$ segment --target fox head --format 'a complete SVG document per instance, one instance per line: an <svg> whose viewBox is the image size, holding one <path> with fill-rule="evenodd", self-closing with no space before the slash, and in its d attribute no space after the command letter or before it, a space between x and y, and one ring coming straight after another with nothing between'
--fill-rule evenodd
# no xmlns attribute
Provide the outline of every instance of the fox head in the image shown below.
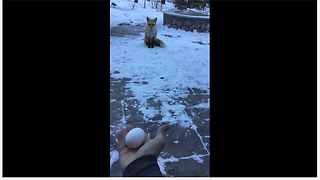
<svg viewBox="0 0 320 180"><path fill-rule="evenodd" d="M156 24L157 18L151 19L148 17L147 18L147 26L150 26L151 30L155 25L156 27Z"/></svg>

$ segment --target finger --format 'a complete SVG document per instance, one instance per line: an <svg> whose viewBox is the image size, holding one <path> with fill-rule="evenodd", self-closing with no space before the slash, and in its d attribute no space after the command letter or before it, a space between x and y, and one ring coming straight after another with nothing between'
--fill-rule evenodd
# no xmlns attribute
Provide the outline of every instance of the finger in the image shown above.
<svg viewBox="0 0 320 180"><path fill-rule="evenodd" d="M161 152L165 145L165 133L169 130L170 126L168 125L164 125L160 127L159 127L156 133L156 137L155 138L151 140L149 137L144 139L149 143L144 143L144 144L139 150L136 155L137 158L140 157L151 154L155 155L157 157L159 156Z"/></svg>
<svg viewBox="0 0 320 180"><path fill-rule="evenodd" d="M154 138L163 138L164 140L165 137L165 133L169 130L170 126L168 125L161 125L163 126L159 127L156 133L156 137Z"/></svg>
<svg viewBox="0 0 320 180"><path fill-rule="evenodd" d="M160 154L160 153L164 147L165 146L165 142L164 138L155 138L151 140L150 140L142 146L139 150L136 155L137 158L140 157L151 154L155 155L157 158Z"/></svg>

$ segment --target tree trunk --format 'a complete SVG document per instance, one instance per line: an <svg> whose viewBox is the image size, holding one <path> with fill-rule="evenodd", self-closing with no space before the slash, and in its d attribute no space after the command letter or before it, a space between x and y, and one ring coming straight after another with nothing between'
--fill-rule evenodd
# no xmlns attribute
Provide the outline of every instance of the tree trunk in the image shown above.
<svg viewBox="0 0 320 180"><path fill-rule="evenodd" d="M161 0L161 4L165 4L165 0Z"/></svg>
<svg viewBox="0 0 320 180"><path fill-rule="evenodd" d="M134 0L135 3L138 3L138 0Z"/></svg>

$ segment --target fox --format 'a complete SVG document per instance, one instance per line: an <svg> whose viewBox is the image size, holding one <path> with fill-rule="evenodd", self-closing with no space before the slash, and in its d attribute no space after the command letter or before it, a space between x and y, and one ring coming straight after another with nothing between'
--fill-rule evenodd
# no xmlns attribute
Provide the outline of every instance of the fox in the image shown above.
<svg viewBox="0 0 320 180"><path fill-rule="evenodd" d="M147 23L145 29L145 36L144 41L148 48L154 48L154 45L159 46L164 48L165 46L164 42L157 38L156 39L157 33L157 28L156 24L157 18L151 19L148 16L147 18Z"/></svg>

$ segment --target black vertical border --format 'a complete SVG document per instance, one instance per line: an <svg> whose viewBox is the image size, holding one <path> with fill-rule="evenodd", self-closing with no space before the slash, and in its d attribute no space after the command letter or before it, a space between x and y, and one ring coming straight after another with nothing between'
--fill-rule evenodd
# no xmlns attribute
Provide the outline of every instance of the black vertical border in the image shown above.
<svg viewBox="0 0 320 180"><path fill-rule="evenodd" d="M211 118L211 177L317 177L317 52L317 1L213 1L211 7L212 31L211 52L211 90L212 113Z"/></svg>
<svg viewBox="0 0 320 180"><path fill-rule="evenodd" d="M107 1L3 1L3 177L104 177L109 176L109 94L109 44L108 39L109 5Z"/></svg>

